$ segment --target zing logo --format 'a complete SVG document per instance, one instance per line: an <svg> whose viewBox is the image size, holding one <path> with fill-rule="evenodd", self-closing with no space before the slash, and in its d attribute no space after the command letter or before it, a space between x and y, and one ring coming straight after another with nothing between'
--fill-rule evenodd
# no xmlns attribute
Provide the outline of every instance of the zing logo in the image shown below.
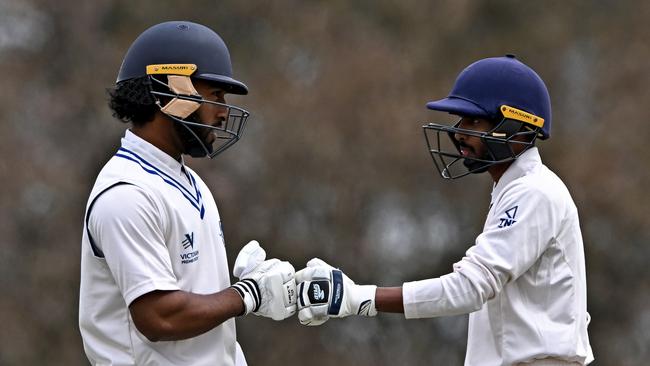
<svg viewBox="0 0 650 366"><path fill-rule="evenodd" d="M188 264L197 261L199 258L199 251L194 249L194 233L193 232L185 234L185 239L180 243L185 251L189 249L193 251L190 252L182 253L180 255L181 259L181 263Z"/></svg>
<svg viewBox="0 0 650 366"><path fill-rule="evenodd" d="M329 296L329 285L327 280L317 280L310 283L308 288L305 292L311 304L320 304L327 303ZM301 291L302 294L302 288Z"/></svg>
<svg viewBox="0 0 650 366"><path fill-rule="evenodd" d="M313 297L314 299L319 301L324 300L325 296L324 291L321 289L319 284L314 284L313 289Z"/></svg>
<svg viewBox="0 0 650 366"><path fill-rule="evenodd" d="M508 226L510 226L516 223L515 217L517 212L518 206L515 206L505 211L506 218L500 218L500 222L498 226L498 228L502 228Z"/></svg>

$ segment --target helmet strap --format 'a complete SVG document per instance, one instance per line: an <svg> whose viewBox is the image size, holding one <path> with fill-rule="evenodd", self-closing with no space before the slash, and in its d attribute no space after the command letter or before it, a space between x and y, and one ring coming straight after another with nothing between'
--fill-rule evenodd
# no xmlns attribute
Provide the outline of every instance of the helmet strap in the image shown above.
<svg viewBox="0 0 650 366"><path fill-rule="evenodd" d="M491 156L491 160L498 161L515 157L514 153L510 144L513 136L522 129L523 123L516 120L504 118L496 126L492 131L488 132L488 136L494 137L489 139L483 138L483 142L486 144L488 152Z"/></svg>
<svg viewBox="0 0 650 366"><path fill-rule="evenodd" d="M507 162L515 159L524 151L533 146L538 133L537 129L532 129L522 122L514 119L504 118L497 125L493 130L488 132L486 136L481 139L487 147L489 159L498 162ZM524 146L523 151L517 152L512 148L515 144ZM514 138L519 136L526 136L530 139L527 141L521 141Z"/></svg>

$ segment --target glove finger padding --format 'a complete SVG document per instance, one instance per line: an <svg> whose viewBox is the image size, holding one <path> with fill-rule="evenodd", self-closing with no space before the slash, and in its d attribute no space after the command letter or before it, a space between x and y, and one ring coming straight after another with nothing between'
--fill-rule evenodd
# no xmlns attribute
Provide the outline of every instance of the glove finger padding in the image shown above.
<svg viewBox="0 0 650 366"><path fill-rule="evenodd" d="M250 272L242 276L242 278L245 278L251 276L263 274L267 273L273 270L278 264L283 263L278 259L275 258L264 261L257 266Z"/></svg>
<svg viewBox="0 0 650 366"><path fill-rule="evenodd" d="M286 309L291 308L294 314L296 310L296 302L297 298L296 293L296 285L294 267L289 262L283 261L275 265L272 270L277 273L269 277L270 284L269 288L273 290L277 289L281 289L283 303ZM274 296L280 292L274 291L270 296Z"/></svg>
<svg viewBox="0 0 650 366"><path fill-rule="evenodd" d="M332 317L344 317L353 315L376 316L375 301L376 286L372 285L361 286L356 284L341 271L331 266L318 258L314 258L307 263L307 267L295 274L298 285L298 301L299 319L302 325L320 325Z"/></svg>
<svg viewBox="0 0 650 366"><path fill-rule="evenodd" d="M267 317L277 320L282 320L292 315L296 312L296 284L294 276L295 271L293 267L289 262L273 259L266 261L253 271L252 275L259 285L262 295L261 303L258 310L253 313L256 315Z"/></svg>
<svg viewBox="0 0 650 366"><path fill-rule="evenodd" d="M275 259L264 260L267 254L257 241L251 241L239 251L232 273L241 280L232 286L241 296L245 306L244 315L252 312L256 315L267 317L277 320L282 320L296 313L296 295L295 268L288 262Z"/></svg>
<svg viewBox="0 0 650 366"><path fill-rule="evenodd" d="M322 274L320 276L309 277L315 280L300 282L298 290L299 295L298 306L299 312L298 316L301 324L313 326L321 325L329 319L328 313L330 298L330 278L323 278ZM303 275L307 274L311 274L322 271L317 268L309 268L302 271Z"/></svg>
<svg viewBox="0 0 650 366"><path fill-rule="evenodd" d="M326 307L322 306L317 307L308 307L304 308L298 312L298 316L299 320L302 325L311 326L317 326L322 324L326 322L329 318L326 313ZM322 312L318 311L317 310L315 314L315 309L325 308L324 309L325 314L323 316Z"/></svg>
<svg viewBox="0 0 650 366"><path fill-rule="evenodd" d="M241 249L236 259L233 269L233 275L238 278L241 278L250 272L265 260L266 256L265 251L256 240L251 241Z"/></svg>
<svg viewBox="0 0 650 366"><path fill-rule="evenodd" d="M307 267L299 271L295 275L297 283L314 280L331 280L331 272L334 268L318 258L314 258L307 263Z"/></svg>
<svg viewBox="0 0 650 366"><path fill-rule="evenodd" d="M315 326L325 323L329 318L328 310L329 311L331 296L331 266L327 265L322 265L323 261L319 260L312 260L308 263L308 267L300 271L296 275L298 286L298 305L299 313L298 315L300 323L304 325Z"/></svg>
<svg viewBox="0 0 650 366"><path fill-rule="evenodd" d="M335 269L335 268L319 258L313 258L307 262L306 266L309 267L328 267L331 269Z"/></svg>

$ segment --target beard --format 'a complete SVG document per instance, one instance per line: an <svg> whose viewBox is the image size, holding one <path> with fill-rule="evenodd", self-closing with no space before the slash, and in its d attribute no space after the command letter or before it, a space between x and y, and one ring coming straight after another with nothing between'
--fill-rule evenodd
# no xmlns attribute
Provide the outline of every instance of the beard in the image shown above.
<svg viewBox="0 0 650 366"><path fill-rule="evenodd" d="M491 160L490 156L487 151L483 151L480 155L476 154L476 150L471 146L461 141L456 140L452 135L452 140L454 141L460 155L462 155L461 148L469 150L477 157L465 157L462 163L466 167L469 172L473 174L477 174L486 172L491 163L485 162Z"/></svg>
<svg viewBox="0 0 650 366"><path fill-rule="evenodd" d="M191 157L198 158L205 157L213 152L213 148L212 144L207 142L207 139L209 135L209 129L188 125L175 121L174 125L183 145L183 154L190 155ZM186 118L187 121L197 123L201 123L195 113L194 113Z"/></svg>
<svg viewBox="0 0 650 366"><path fill-rule="evenodd" d="M478 174L486 172L491 164L491 163L483 161L476 160L473 158L465 158L463 161L463 165L467 168L470 173L474 174ZM488 153L484 152L478 159L490 161L490 157Z"/></svg>

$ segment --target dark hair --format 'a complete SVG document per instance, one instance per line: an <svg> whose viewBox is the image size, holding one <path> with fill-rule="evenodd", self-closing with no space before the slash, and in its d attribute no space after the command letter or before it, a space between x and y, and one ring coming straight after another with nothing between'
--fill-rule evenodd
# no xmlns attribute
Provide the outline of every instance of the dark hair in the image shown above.
<svg viewBox="0 0 650 366"><path fill-rule="evenodd" d="M148 76L131 79L119 82L115 87L107 90L110 97L109 106L114 117L125 123L131 122L135 125L142 125L152 120L156 112L159 108L154 97L150 92L152 85L151 81Z"/></svg>

